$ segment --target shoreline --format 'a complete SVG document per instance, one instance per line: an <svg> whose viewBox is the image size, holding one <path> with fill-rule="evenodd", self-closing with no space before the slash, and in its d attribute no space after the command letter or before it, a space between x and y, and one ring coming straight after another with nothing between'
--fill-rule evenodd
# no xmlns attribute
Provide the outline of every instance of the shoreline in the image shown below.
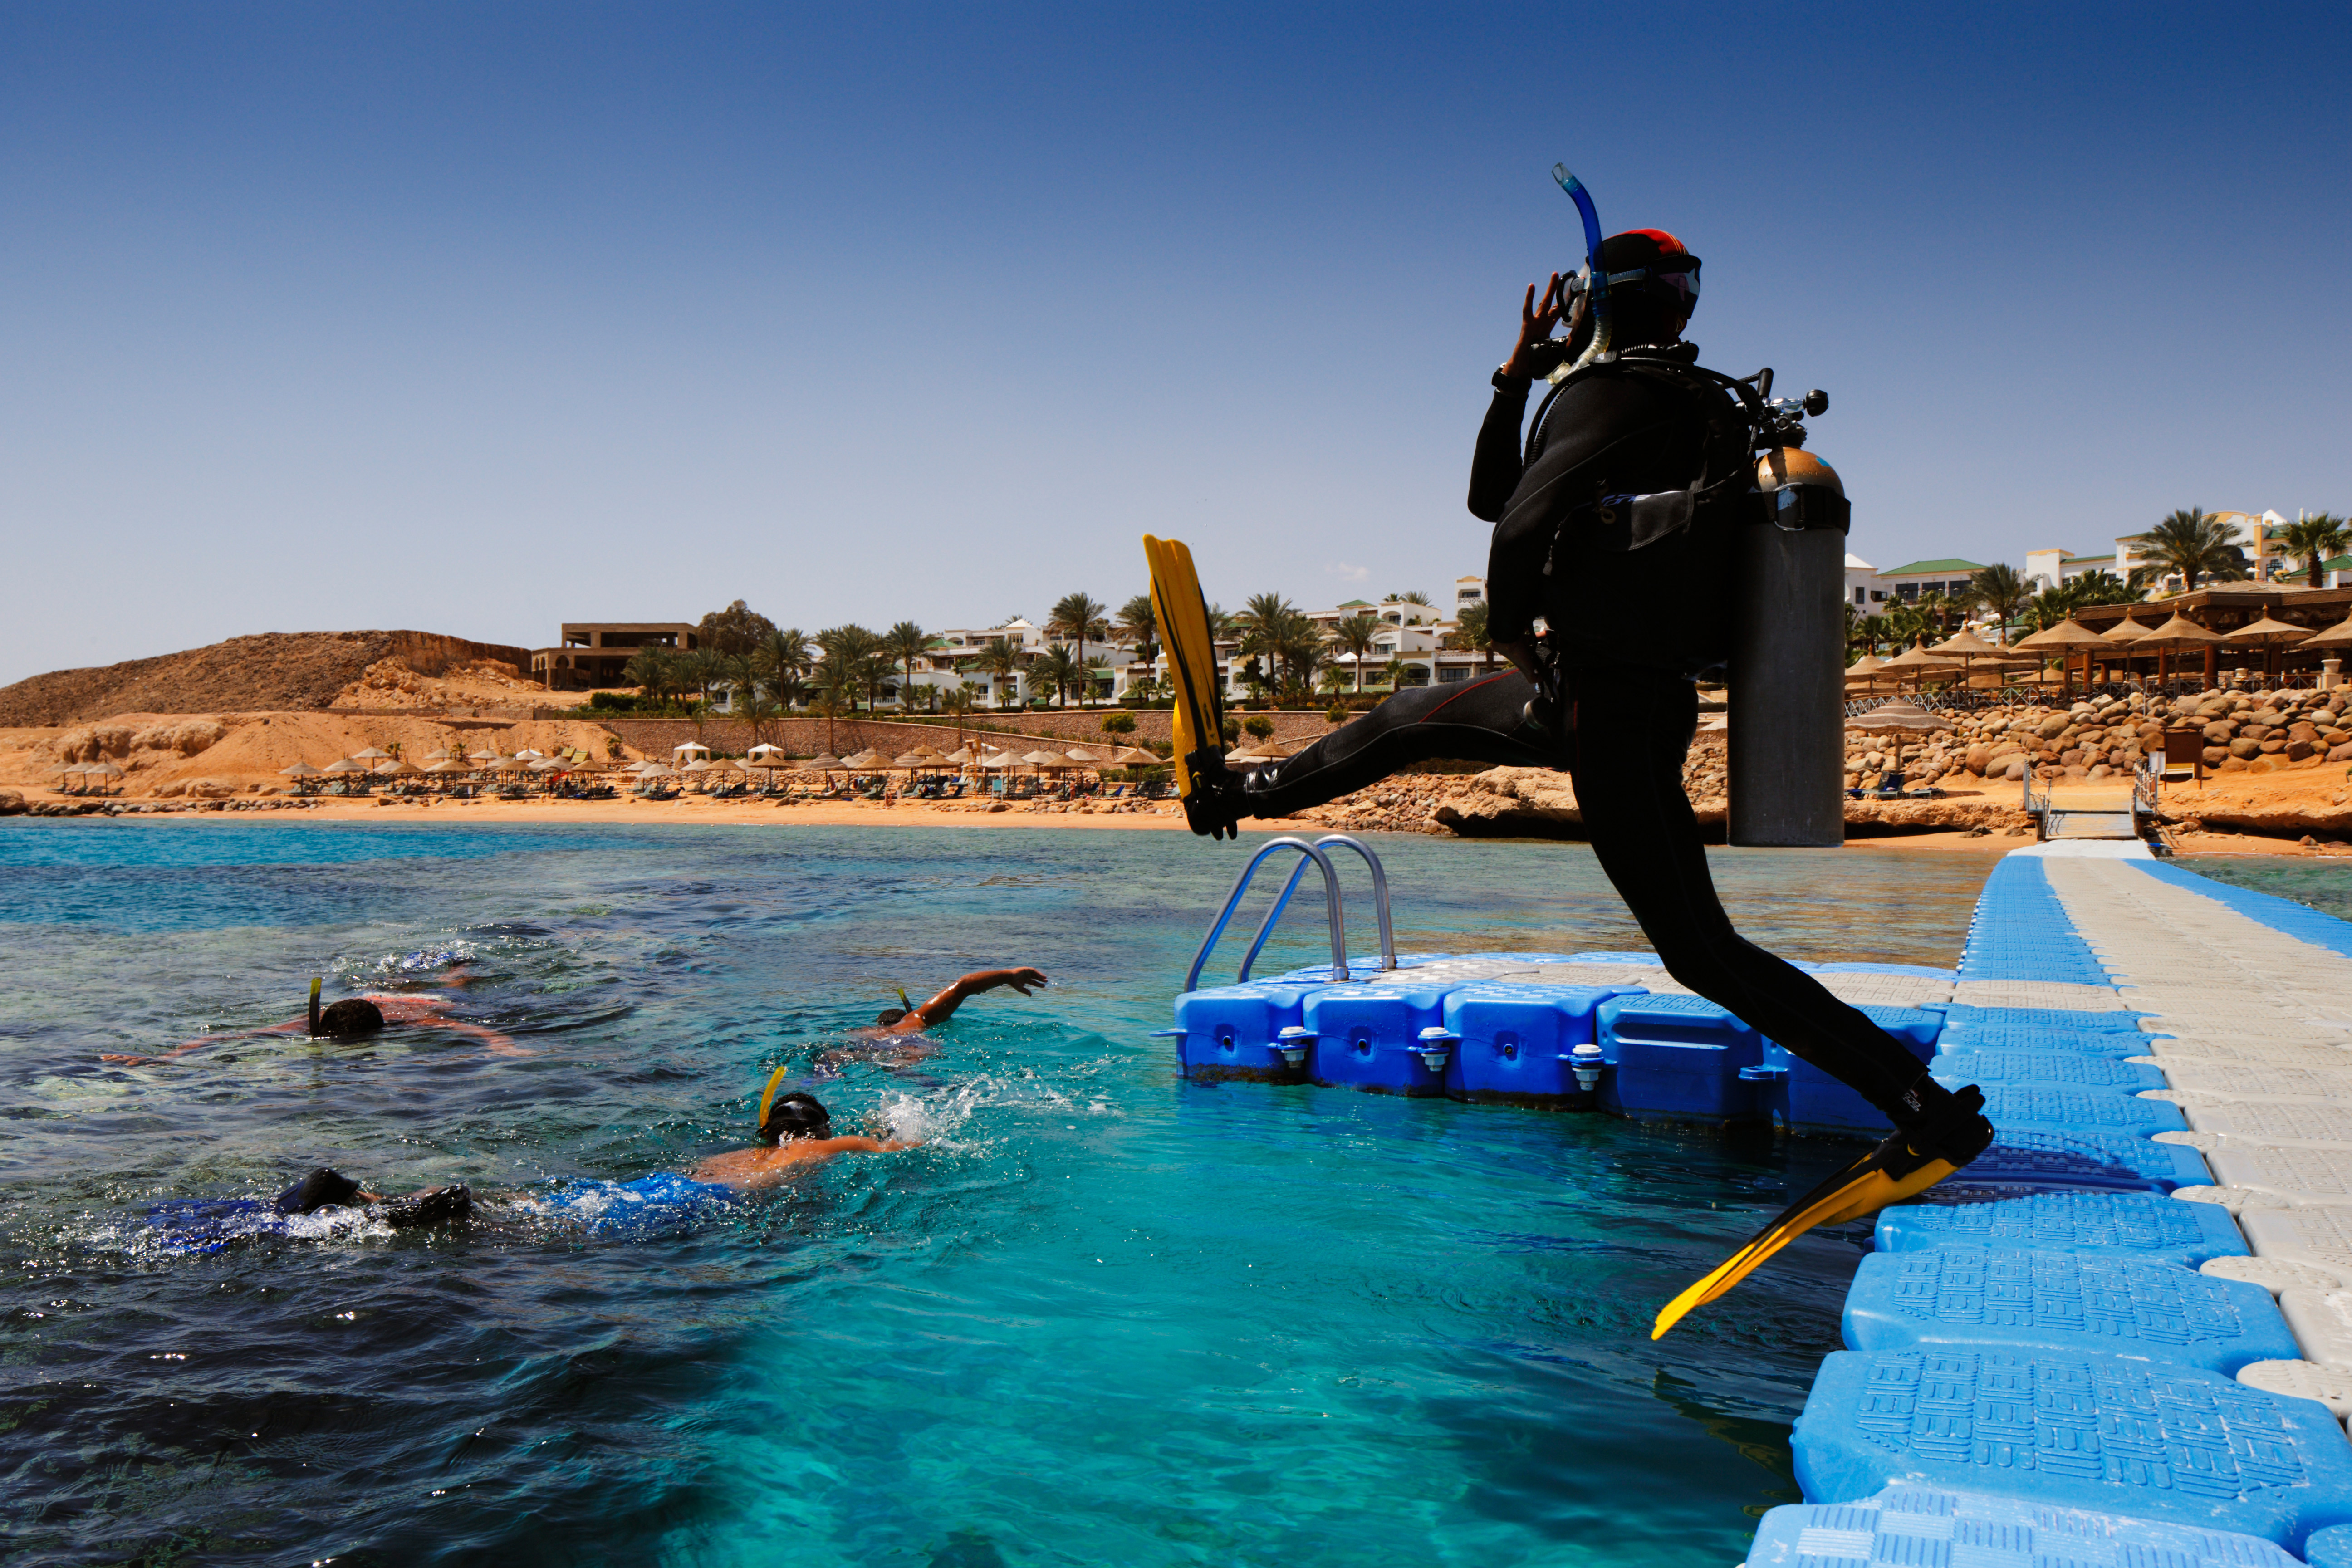
<svg viewBox="0 0 2352 1568"><path fill-rule="evenodd" d="M690 796L673 801L434 800L428 805L374 797L325 800L298 805L289 801L171 803L170 809L144 810L142 801L112 802L135 808L38 820L173 821L263 817L278 824L347 823L518 826L646 825L796 827L1013 828L1187 832L1181 810L1171 803L1051 803L1037 810L1017 805L992 811L977 803L833 803L779 805L765 802L706 801ZM2325 842L2315 847L2252 833L2176 832L2172 836L2180 858L2252 856L2338 859L2352 863L2352 844ZM1994 859L2021 845L2017 837L1941 828L1849 837L1840 848L1865 853L1899 849L1972 853ZM1366 827L1355 831L1463 842L1583 843L1580 838L1533 836L1470 839L1453 834ZM1332 828L1315 819L1264 819L1244 824L1244 833L1320 835ZM75 802L89 798L52 795L47 800Z"/></svg>

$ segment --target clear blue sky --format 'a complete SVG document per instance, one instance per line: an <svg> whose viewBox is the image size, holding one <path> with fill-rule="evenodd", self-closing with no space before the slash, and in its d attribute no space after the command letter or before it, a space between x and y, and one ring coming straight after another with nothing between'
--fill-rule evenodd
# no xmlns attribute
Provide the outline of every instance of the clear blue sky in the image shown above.
<svg viewBox="0 0 2352 1568"><path fill-rule="evenodd" d="M1564 158L1595 191L1606 227L1669 227L1707 261L1695 337L1714 366L1832 392L1815 442L1855 497L1854 549L1875 562L2098 546L2179 506L2351 510L2352 22L2330 6L925 7L559 5L16 5L0 11L0 495L7 564L0 681L267 630L407 626L539 647L568 618L693 618L740 595L781 622L984 625L1080 587L1115 604L1141 588L1140 531L1187 538L1217 599L1273 588L1317 605L1483 571L1486 531L1462 510L1468 450L1525 282L1575 259L1572 212L1546 173Z"/></svg>

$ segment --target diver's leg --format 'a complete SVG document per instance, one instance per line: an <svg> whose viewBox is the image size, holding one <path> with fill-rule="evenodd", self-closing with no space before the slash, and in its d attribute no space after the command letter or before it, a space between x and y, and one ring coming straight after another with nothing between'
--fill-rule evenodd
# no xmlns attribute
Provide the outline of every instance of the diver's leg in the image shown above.
<svg viewBox="0 0 2352 1568"><path fill-rule="evenodd" d="M1586 830L1601 864L1675 979L1725 1007L1796 1055L1854 1088L1901 1128L1932 1121L1951 1099L1909 1050L1809 975L1738 935L1713 887L1696 820L1680 777L1696 716L1696 692L1687 681L1646 673L1612 671L1578 682L1575 789Z"/></svg>
<svg viewBox="0 0 2352 1568"><path fill-rule="evenodd" d="M1225 796L1236 816L1277 817L1328 802L1372 784L1412 763L1444 758L1510 765L1551 767L1561 764L1560 748L1548 731L1528 723L1524 715L1535 688L1514 668L1459 685L1416 688L1393 694L1365 715L1317 740L1297 754L1231 778Z"/></svg>
<svg viewBox="0 0 2352 1568"><path fill-rule="evenodd" d="M273 1206L279 1215L308 1215L321 1207L352 1205L362 1191L358 1184L330 1168L321 1167L314 1170L278 1197Z"/></svg>

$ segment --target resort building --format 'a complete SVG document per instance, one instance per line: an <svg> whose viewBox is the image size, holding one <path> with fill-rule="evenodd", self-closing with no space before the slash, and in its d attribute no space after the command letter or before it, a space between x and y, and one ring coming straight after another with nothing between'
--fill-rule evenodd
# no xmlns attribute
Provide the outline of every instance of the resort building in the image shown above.
<svg viewBox="0 0 2352 1568"><path fill-rule="evenodd" d="M1969 593L1971 574L1983 569L1983 563L1958 558L1916 561L1878 574L1886 592L1886 602L1913 603L1925 595L1937 594L1963 597Z"/></svg>
<svg viewBox="0 0 2352 1568"><path fill-rule="evenodd" d="M561 646L531 651L530 675L551 689L585 689L628 685L622 671L639 649L650 647L689 651L698 646L698 627L692 623L562 623L560 629Z"/></svg>
<svg viewBox="0 0 2352 1568"><path fill-rule="evenodd" d="M2061 546L2027 552L2023 574L2031 586L2037 592L2059 588L2094 572L2116 573L2116 555L2077 556Z"/></svg>

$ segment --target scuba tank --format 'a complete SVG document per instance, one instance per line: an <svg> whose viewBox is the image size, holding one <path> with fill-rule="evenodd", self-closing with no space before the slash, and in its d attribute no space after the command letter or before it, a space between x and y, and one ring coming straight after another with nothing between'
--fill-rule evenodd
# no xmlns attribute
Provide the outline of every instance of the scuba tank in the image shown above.
<svg viewBox="0 0 2352 1568"><path fill-rule="evenodd" d="M1754 510L1738 532L1732 650L1728 665L1729 843L1745 846L1837 847L1843 842L1843 782L1844 635L1843 574L1850 507L1835 470L1806 450L1802 416L1826 412L1828 397L1817 389L1796 400L1772 400L1769 368L1750 378L1756 451Z"/></svg>

